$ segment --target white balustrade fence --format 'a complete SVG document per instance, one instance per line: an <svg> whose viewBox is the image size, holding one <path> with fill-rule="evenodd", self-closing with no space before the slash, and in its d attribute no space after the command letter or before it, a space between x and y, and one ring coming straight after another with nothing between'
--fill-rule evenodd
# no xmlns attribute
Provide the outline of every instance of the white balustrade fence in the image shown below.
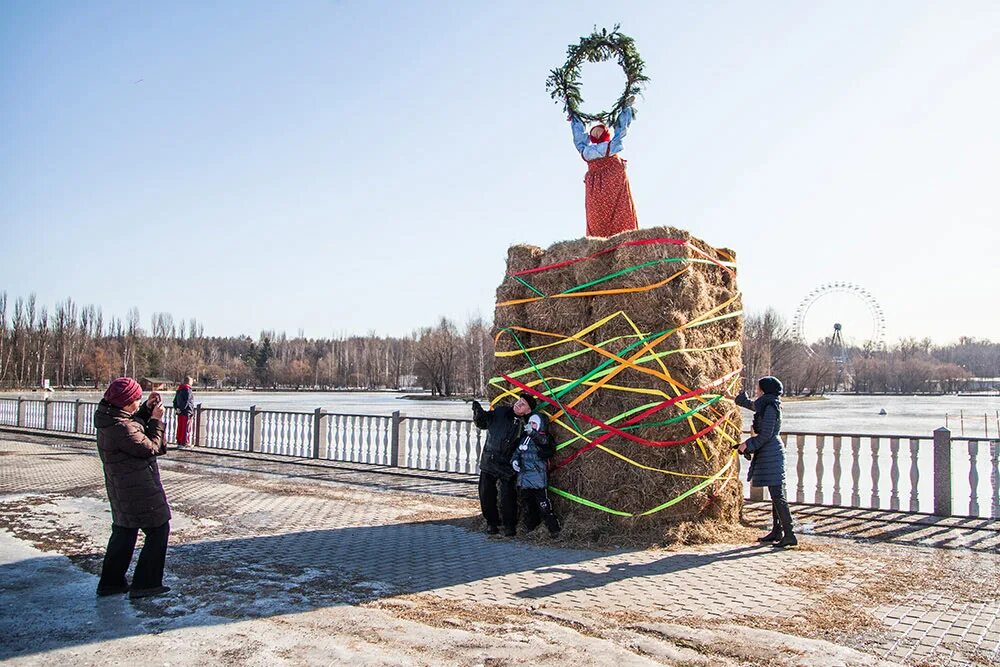
<svg viewBox="0 0 1000 667"><path fill-rule="evenodd" d="M853 434L790 433L782 435L786 445L787 497L793 502L918 512L932 510L929 487L933 465L932 453L933 437Z"/></svg>
<svg viewBox="0 0 1000 667"><path fill-rule="evenodd" d="M955 445L953 463L957 462L959 476L968 470L969 516L987 516L993 518L1000 518L1000 439L959 438L951 441ZM963 503L961 498L954 498L955 505L961 509ZM962 445L966 449L968 456L963 456Z"/></svg>
<svg viewBox="0 0 1000 667"><path fill-rule="evenodd" d="M406 450L406 466L420 469L475 474L476 470L486 435L476 427L471 420L465 420L422 418L407 418L404 423Z"/></svg>
<svg viewBox="0 0 1000 667"><path fill-rule="evenodd" d="M69 401L50 401L46 403L45 422L47 429L68 432L73 432L75 429L76 411L76 403Z"/></svg>
<svg viewBox="0 0 1000 667"><path fill-rule="evenodd" d="M0 425L14 426L25 428L70 433L96 435L93 419L94 413L98 406L98 402L41 400L17 398L0 398ZM165 435L168 443L175 443L175 416L173 408L165 406Z"/></svg>
<svg viewBox="0 0 1000 667"><path fill-rule="evenodd" d="M311 445L313 438L313 414L309 413L281 412L263 412L261 422L261 439L260 448L253 450L262 453L301 457L311 457Z"/></svg>
<svg viewBox="0 0 1000 667"><path fill-rule="evenodd" d="M392 435L393 417L352 414L328 414L319 412L321 423L325 422L325 428L321 428L320 436L322 440L323 448L319 456L323 459L382 465L396 465L392 455L393 433Z"/></svg>
<svg viewBox="0 0 1000 667"><path fill-rule="evenodd" d="M47 402L43 401L29 401L22 404L24 414L22 418L24 426L28 428L32 428L41 429L45 428L45 420L46 406Z"/></svg>
<svg viewBox="0 0 1000 667"><path fill-rule="evenodd" d="M202 426L201 435L202 441L197 444L206 447L244 451L249 450L249 431L250 425L249 412L242 410L213 408L200 410L194 418L195 422L191 427L192 435L191 442L197 437L199 422ZM176 429L176 419L170 420L171 428Z"/></svg>
<svg viewBox="0 0 1000 667"><path fill-rule="evenodd" d="M18 423L18 399L14 398L0 398L0 425L16 426Z"/></svg>
<svg viewBox="0 0 1000 667"><path fill-rule="evenodd" d="M792 502L960 516L1000 518L1000 439L953 437L946 428L929 435L888 435L791 432L782 435L786 445L786 492ZM191 442L199 447L467 474L475 474L486 435L469 420L408 417L396 412L391 415L331 414L321 410L298 412L204 408L199 405L193 420ZM92 419L97 403L0 398L0 425L95 435ZM175 442L175 416L172 408L166 409L167 442ZM751 489L744 480L745 494L752 499L764 499L762 489Z"/></svg>

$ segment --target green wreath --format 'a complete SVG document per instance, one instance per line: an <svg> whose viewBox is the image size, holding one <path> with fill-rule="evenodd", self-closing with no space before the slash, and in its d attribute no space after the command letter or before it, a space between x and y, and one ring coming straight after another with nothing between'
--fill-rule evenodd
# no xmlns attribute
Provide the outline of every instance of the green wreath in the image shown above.
<svg viewBox="0 0 1000 667"><path fill-rule="evenodd" d="M567 50L567 61L562 68L554 69L546 81L546 89L554 100L563 102L565 111L583 121L598 121L613 125L628 103L629 98L641 93L642 84L650 80L643 73L644 63L638 53L633 39L619 31L620 25L616 24L611 32L606 29L596 30L589 36L581 38L579 44L569 46ZM596 114L590 114L580 111L579 107L583 100L580 88L581 66L583 62L601 62L610 60L616 57L625 74L626 80L625 90L610 111L602 111Z"/></svg>

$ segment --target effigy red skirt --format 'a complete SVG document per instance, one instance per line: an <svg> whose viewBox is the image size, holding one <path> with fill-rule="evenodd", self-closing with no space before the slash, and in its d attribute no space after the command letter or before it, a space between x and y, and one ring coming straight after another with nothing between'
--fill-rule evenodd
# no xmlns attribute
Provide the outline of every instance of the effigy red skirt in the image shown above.
<svg viewBox="0 0 1000 667"><path fill-rule="evenodd" d="M596 237L607 237L626 231L638 229L637 217L623 160L616 155L593 160L588 162L588 170L585 177L587 236Z"/></svg>

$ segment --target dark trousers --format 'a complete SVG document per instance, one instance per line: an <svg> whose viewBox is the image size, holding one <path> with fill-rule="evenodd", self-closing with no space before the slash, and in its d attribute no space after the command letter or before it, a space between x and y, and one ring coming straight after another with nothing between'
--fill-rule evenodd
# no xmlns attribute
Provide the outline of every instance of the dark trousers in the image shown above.
<svg viewBox="0 0 1000 667"><path fill-rule="evenodd" d="M767 486L771 498L772 508L772 529L775 531L781 530L784 534L792 534L793 530L793 524L790 512L786 498L784 485Z"/></svg>
<svg viewBox="0 0 1000 667"><path fill-rule="evenodd" d="M511 533L516 531L518 515L516 477L506 479L481 471L479 481L479 496L482 514L490 526L498 526L502 524L506 532Z"/></svg>
<svg viewBox="0 0 1000 667"><path fill-rule="evenodd" d="M167 545L170 530L168 522L160 526L151 528L142 528L145 538L133 575L131 589L145 589L159 587L162 583ZM129 528L113 524L106 554L104 558L101 576L98 587L103 588L125 587L127 583L125 577L133 555L139 528Z"/></svg>
<svg viewBox="0 0 1000 667"><path fill-rule="evenodd" d="M524 521L526 530L530 531L534 529L543 521L550 533L558 533L561 528L545 489L521 489L525 507L525 514Z"/></svg>

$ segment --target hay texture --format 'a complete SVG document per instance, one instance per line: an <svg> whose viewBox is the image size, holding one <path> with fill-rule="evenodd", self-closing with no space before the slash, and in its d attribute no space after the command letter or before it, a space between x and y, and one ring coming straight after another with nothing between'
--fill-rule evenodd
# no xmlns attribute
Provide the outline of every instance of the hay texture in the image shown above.
<svg viewBox="0 0 1000 667"><path fill-rule="evenodd" d="M741 363L742 312L732 252L711 247L680 229L660 227L623 233L607 239L585 238L557 243L546 250L528 245L515 245L508 251L507 274L497 291L495 318L496 375L491 382L491 399L496 405L525 390L536 393L559 449L550 463L550 495L570 537L597 539L613 535L668 542L672 527L681 522L737 523L742 502L739 466L731 448L738 442L741 422L733 403L719 394L738 380Z"/></svg>

